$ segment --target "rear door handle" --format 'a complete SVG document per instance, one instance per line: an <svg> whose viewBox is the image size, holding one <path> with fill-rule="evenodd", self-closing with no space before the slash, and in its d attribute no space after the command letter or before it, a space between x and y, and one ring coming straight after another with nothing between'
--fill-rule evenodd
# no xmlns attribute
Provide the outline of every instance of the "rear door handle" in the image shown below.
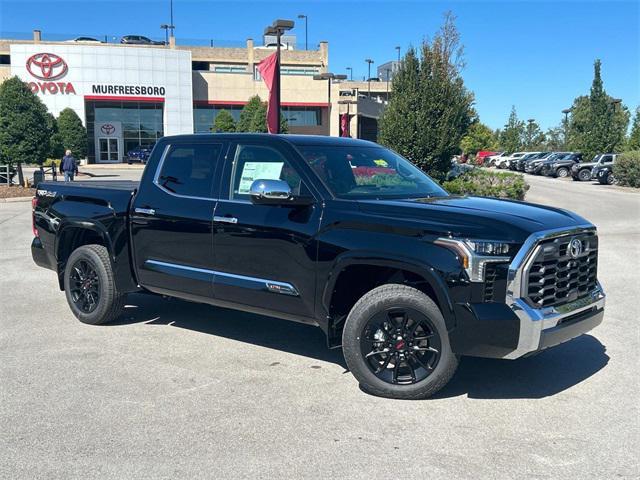
<svg viewBox="0 0 640 480"><path fill-rule="evenodd" d="M214 216L213 218L214 222L219 222L233 224L237 224L239 220L235 217L229 216Z"/></svg>
<svg viewBox="0 0 640 480"><path fill-rule="evenodd" d="M155 209L149 208L140 208L136 207L134 210L135 213L143 214L148 215L155 215Z"/></svg>

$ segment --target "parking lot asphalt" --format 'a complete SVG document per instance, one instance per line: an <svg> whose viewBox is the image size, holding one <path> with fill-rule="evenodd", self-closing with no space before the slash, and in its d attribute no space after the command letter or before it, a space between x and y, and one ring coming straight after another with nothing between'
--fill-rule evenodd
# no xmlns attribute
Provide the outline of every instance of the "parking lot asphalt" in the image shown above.
<svg viewBox="0 0 640 480"><path fill-rule="evenodd" d="M604 323L591 333L534 357L512 361L464 358L454 380L432 400L396 401L372 397L360 391L354 378L347 372L340 351L328 351L320 329L274 319L144 295L131 295L123 319L110 326L81 325L70 312L53 272L36 267L30 258L31 224L29 203L0 203L0 478L475 478L639 478L640 388L639 376L640 194L612 187L527 176L532 186L526 200L574 210L598 226L600 238L599 276L609 297Z"/></svg>

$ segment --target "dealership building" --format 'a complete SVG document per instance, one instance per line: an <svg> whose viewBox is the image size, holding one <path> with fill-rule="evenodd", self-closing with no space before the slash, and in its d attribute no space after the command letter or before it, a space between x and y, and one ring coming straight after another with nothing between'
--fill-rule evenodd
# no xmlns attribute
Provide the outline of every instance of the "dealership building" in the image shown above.
<svg viewBox="0 0 640 480"><path fill-rule="evenodd" d="M267 101L268 91L256 67L261 60L272 53L273 49L255 45L250 38L242 48L223 48L176 46L173 37L168 46L42 41L40 31L34 31L33 40L0 40L0 83L13 75L28 83L53 115L58 115L64 108L73 108L87 127L88 159L90 163L112 163L124 161L127 152L139 146L152 146L161 136L191 133L212 132L214 117L222 110L228 110L237 120L244 104L255 94ZM329 79L317 79L319 75L329 72L329 45L322 41L315 50L282 49L282 78L281 95L282 109L291 133L330 135L345 135L375 140L377 133L377 121L388 96L389 82L335 82Z"/></svg>

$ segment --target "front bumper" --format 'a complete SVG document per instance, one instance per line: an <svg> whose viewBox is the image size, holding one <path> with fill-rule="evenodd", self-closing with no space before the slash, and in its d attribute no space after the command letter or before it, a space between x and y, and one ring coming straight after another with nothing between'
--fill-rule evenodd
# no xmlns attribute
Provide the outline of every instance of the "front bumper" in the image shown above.
<svg viewBox="0 0 640 480"><path fill-rule="evenodd" d="M568 341L595 328L603 321L605 302L605 294L600 284L596 282L596 287L585 296L564 305L539 308L532 307L524 298L523 279L527 271L527 267L534 251L541 241L556 237L581 234L595 228L591 225L581 225L571 229L559 229L540 232L530 236L509 266L506 298L504 303L500 302L480 303L475 304L461 303L454 305L456 326L450 333L451 348L456 354L494 358L516 359Z"/></svg>

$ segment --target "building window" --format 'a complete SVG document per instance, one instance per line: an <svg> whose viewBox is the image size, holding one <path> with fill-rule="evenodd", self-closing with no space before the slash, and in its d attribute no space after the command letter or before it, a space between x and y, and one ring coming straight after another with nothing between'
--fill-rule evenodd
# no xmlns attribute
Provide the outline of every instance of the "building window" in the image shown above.
<svg viewBox="0 0 640 480"><path fill-rule="evenodd" d="M210 63L205 61L192 61L192 70L197 71L209 71L210 69Z"/></svg>
<svg viewBox="0 0 640 480"><path fill-rule="evenodd" d="M318 74L319 74L319 68L307 67L284 67L284 65L281 69L281 74L284 75L308 76L312 76Z"/></svg>
<svg viewBox="0 0 640 480"><path fill-rule="evenodd" d="M286 119L289 126L297 127L298 126L320 126L322 123L322 111L320 107L302 106L298 106L294 107L290 106L282 106L282 114Z"/></svg>
<svg viewBox="0 0 640 480"><path fill-rule="evenodd" d="M216 73L246 73L247 71L245 66L220 65L217 65L213 67L213 71Z"/></svg>
<svg viewBox="0 0 640 480"><path fill-rule="evenodd" d="M194 107L194 133L209 133L214 132L213 127L214 121L219 112L226 109L233 117L236 122L239 120L241 111L243 107L242 105L199 105Z"/></svg>
<svg viewBox="0 0 640 480"><path fill-rule="evenodd" d="M95 161L94 126L98 123L113 121L121 123L123 140L123 155L137 147L152 147L164 135L163 120L163 103L159 102L111 101L87 101L85 107L88 138L88 157L90 162Z"/></svg>

